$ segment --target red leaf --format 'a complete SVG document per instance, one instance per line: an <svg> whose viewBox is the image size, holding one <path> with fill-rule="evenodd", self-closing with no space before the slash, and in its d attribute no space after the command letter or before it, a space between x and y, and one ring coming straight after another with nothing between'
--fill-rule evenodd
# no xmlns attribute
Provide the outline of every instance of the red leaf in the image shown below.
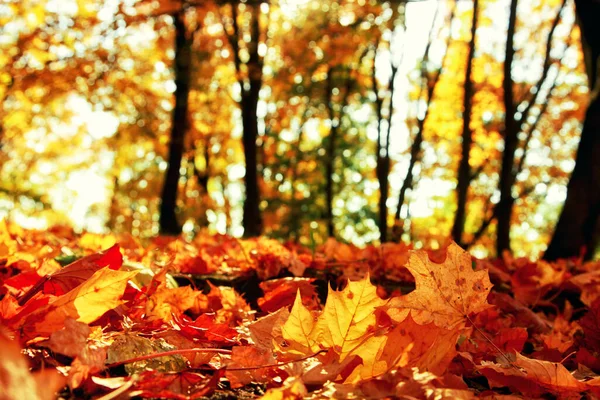
<svg viewBox="0 0 600 400"><path fill-rule="evenodd" d="M197 339L210 342L216 346L238 344L235 339L238 335L238 332L234 329L225 324L215 323L214 315L206 314L202 314L194 321L185 315L180 316L176 315L173 316L173 321L181 331L183 335L191 339Z"/></svg>
<svg viewBox="0 0 600 400"><path fill-rule="evenodd" d="M283 278L261 282L259 286L265 293L264 297L258 299L258 304L262 311L270 313L274 312L283 307L287 307L293 305L298 289L303 299L303 303L310 309L319 309L319 304L317 294L315 288L311 283L315 279L305 278Z"/></svg>
<svg viewBox="0 0 600 400"><path fill-rule="evenodd" d="M78 286L92 276L95 272L104 267L108 267L113 270L118 270L122 265L123 258L117 243L110 248L104 251L86 256L68 265L61 270L51 275L47 275L39 280L23 297L19 299L19 304L23 305L32 297L43 288L43 293L48 294L52 294L58 296L64 294Z"/></svg>
<svg viewBox="0 0 600 400"><path fill-rule="evenodd" d="M147 398L179 399L183 400L194 399L210 395L216 388L221 374L218 372L209 377L193 372L182 372L174 374L158 374L154 371L148 371L141 374L133 386L136 391L136 397Z"/></svg>
<svg viewBox="0 0 600 400"><path fill-rule="evenodd" d="M589 311L580 319L579 324L583 329L585 337L584 344L590 349L600 353L600 298L598 298L592 304Z"/></svg>

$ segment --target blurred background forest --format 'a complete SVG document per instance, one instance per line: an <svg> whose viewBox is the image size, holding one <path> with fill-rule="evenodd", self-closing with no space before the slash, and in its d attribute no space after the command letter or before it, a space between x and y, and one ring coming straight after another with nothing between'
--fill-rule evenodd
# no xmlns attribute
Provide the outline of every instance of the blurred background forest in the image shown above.
<svg viewBox="0 0 600 400"><path fill-rule="evenodd" d="M59 223L94 232L129 232L144 239L161 233L193 235L202 231L248 237L261 234L305 244L321 243L329 236L358 245L379 241L400 241L436 248L452 238L478 256L491 256L508 249L517 255L540 256L549 245L546 258L580 255L581 248L596 249L600 190L599 140L598 57L600 53L597 0L423 0L419 1L329 0L0 0L0 215L23 226L40 229Z"/></svg>

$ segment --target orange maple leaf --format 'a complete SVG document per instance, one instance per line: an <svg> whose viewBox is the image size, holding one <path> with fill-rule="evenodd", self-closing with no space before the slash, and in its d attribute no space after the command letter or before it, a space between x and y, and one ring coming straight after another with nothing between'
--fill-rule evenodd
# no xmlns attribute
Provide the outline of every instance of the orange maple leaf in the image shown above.
<svg viewBox="0 0 600 400"><path fill-rule="evenodd" d="M492 287L489 279L488 272L484 270L474 271L472 267L471 255L452 242L447 249L446 259L441 263L431 262L426 251L417 251L413 252L406 267L415 278L416 290L404 296L394 298L389 301L387 312L394 321L399 322L405 319L410 313L416 322L420 324L434 323L438 326L449 328L461 326L469 319L471 314L478 313L488 308L487 297Z"/></svg>

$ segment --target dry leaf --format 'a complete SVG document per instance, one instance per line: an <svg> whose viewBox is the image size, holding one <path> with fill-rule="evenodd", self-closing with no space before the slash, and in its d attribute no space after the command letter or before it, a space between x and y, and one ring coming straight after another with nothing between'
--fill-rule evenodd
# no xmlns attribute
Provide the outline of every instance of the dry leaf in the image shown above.
<svg viewBox="0 0 600 400"><path fill-rule="evenodd" d="M471 315L482 311L488 308L487 297L492 287L487 271L473 271L471 258L470 254L463 250L453 242L447 249L447 256L443 263L432 262L425 251L417 251L413 252L406 267L415 278L416 289L407 295L390 299L387 313L397 322L404 320L410 312L416 323L425 324L432 322L441 327L450 328L463 325Z"/></svg>
<svg viewBox="0 0 600 400"><path fill-rule="evenodd" d="M586 384L574 378L571 374L562 364L528 358L518 353L513 353L517 359L511 364L498 364L484 361L481 366L475 368L487 377L491 387L500 387L507 386L513 391L517 391L526 395L539 396L549 392L559 395L563 398L579 398L579 393L584 391L588 388Z"/></svg>
<svg viewBox="0 0 600 400"><path fill-rule="evenodd" d="M371 284L368 274L365 279L356 282L349 281L347 286L341 291L334 291L329 288L327 301L324 308L310 334L311 344L314 351L331 348L340 355L341 362L352 350L363 342L367 333L373 333L376 328L376 320L375 311L387 304L387 300L383 300L378 296L376 286ZM304 312L298 312L299 317L303 319L303 328L309 327L309 322L305 320L309 316ZM299 338L299 343L305 343L305 339ZM292 309L291 315L296 315ZM299 334L303 331L295 331Z"/></svg>
<svg viewBox="0 0 600 400"><path fill-rule="evenodd" d="M121 299L128 281L138 272L124 272L111 270L108 266L96 272L86 282L29 315L26 319L23 326L23 334L29 338L48 336L63 327L68 317L87 324L93 322L106 312L115 308L122 303Z"/></svg>

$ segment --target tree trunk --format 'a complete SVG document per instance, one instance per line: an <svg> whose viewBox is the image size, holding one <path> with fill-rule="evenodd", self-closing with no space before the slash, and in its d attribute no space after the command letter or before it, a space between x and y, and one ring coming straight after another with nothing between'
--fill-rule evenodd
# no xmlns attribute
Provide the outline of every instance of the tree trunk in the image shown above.
<svg viewBox="0 0 600 400"><path fill-rule="evenodd" d="M511 0L505 53L503 87L503 101L505 109L504 140L504 148L503 152L499 185L500 194L500 198L499 202L496 206L497 233L496 246L496 252L497 256L501 256L502 252L506 250L510 250L510 228L514 199L512 193L512 189L515 179L513 171L514 166L515 154L518 144L518 137L519 125L515 119L515 113L516 109L514 99L513 81L511 71L512 64L515 52L514 47L514 38L517 15L517 6L518 0Z"/></svg>
<svg viewBox="0 0 600 400"><path fill-rule="evenodd" d="M466 210L468 190L472 178L472 174L469 162L470 158L470 151L472 144L472 132L470 127L472 110L472 103L474 91L472 78L471 78L476 41L476 31L478 23L478 0L474 0L473 5L473 12L471 32L471 38L468 51L465 78L463 104L463 122L461 159L458 170L457 190L457 209L452 229L452 239L461 246L463 246L462 240L466 217Z"/></svg>
<svg viewBox="0 0 600 400"><path fill-rule="evenodd" d="M181 9L174 18L175 34L175 55L174 66L176 90L175 95L175 105L172 117L171 139L169 144L168 165L161 197L159 224L160 234L177 235L181 233L181 226L178 222L176 214L179 174L184 148L184 140L188 125L188 97L190 88L191 60L191 51L192 39L187 37L184 16L185 10Z"/></svg>
<svg viewBox="0 0 600 400"><path fill-rule="evenodd" d="M384 243L388 241L388 228L387 223L388 213L387 200L389 196L389 172L390 168L389 145L391 134L391 125L393 110L393 100L395 89L395 78L397 73L398 67L392 64L388 87L390 95L388 110L387 123L387 128L385 134L385 145L383 142L382 122L384 121L383 112L383 107L384 99L379 96L376 76L375 59L377 52L377 45L373 61L372 77L372 89L375 95L375 109L377 117L377 128L378 136L376 150L376 175L379 185L379 205L378 226L380 234L380 242Z"/></svg>
<svg viewBox="0 0 600 400"><path fill-rule="evenodd" d="M553 38L567 0L563 0L547 36L544 62L540 79L529 91L531 95L526 95L519 99L515 98L511 73L511 66L514 56L513 37L515 33L517 0L514 0L511 4L505 56L503 89L505 112L505 125L503 129L504 143L500 178L498 189L501 194L501 200L493 206L491 214L485 218L473 235L473 239L468 243L463 243L464 247L468 248L478 241L493 221L497 220L497 240L496 245L499 256L504 250L510 250L510 226L515 200L512 192L517 176L523 169L528 147L534 131L542 116L546 111L552 90L548 91L545 99L539 105L539 96L542 92L541 88L547 80L549 71L553 61L551 54ZM534 105L541 106L533 123L529 122ZM518 134L524 131L526 122L529 126L525 139L520 143ZM515 165L516 151L519 147L523 150L519 160ZM519 196L523 197L534 188L524 190ZM523 108L518 119L515 114L516 110ZM556 76L550 87L555 88ZM487 209L484 214L488 214Z"/></svg>
<svg viewBox="0 0 600 400"><path fill-rule="evenodd" d="M544 255L544 259L549 260L579 256L582 250L586 251L585 258L589 259L594 255L598 242L600 198L600 157L600 100L598 93L600 86L600 80L598 76L598 65L600 53L600 27L597 23L597 18L600 13L600 1L576 0L576 7L577 14L582 33L584 52L592 97L586 116L576 157L576 164L569 183L567 197L553 236L547 250Z"/></svg>
<svg viewBox="0 0 600 400"><path fill-rule="evenodd" d="M335 116L333 100L333 68L329 67L327 75L326 88L326 105L331 123L331 127L328 138L325 165L325 177L326 211L325 213L327 229L327 233L329 237L335 237L335 232L333 218L333 207L334 187L333 177L335 162L335 149L338 132L338 126L341 121L335 122Z"/></svg>
<svg viewBox="0 0 600 400"><path fill-rule="evenodd" d="M257 111L263 76L262 67L262 59L258 52L258 48L260 37L259 19L260 15L260 5L256 4L251 7L250 37L251 39L247 46L249 58L246 64L248 72L247 83L249 87L245 88L245 82L240 79L241 93L241 107L243 131L242 139L245 159L245 173L244 180L246 191L246 196L243 207L243 217L244 237L258 237L262 231L262 225L260 209L260 195L258 173L257 144L258 132L258 118ZM237 12L234 12L234 23L237 27ZM235 39L240 40L239 29ZM236 10L236 6L231 6Z"/></svg>
<svg viewBox="0 0 600 400"><path fill-rule="evenodd" d="M398 198L398 203L395 215L396 224L399 225L401 212L401 209L405 202L407 191L413 189L414 168L421 157L421 147L424 139L423 132L429 114L431 102L444 67L448 53L448 49L450 45L451 35L448 36L446 50L442 59L440 67L432 81L430 81L431 77L427 71L427 65L429 61L429 54L434 36L434 30L437 13L439 8L437 6L429 34L429 39L424 52L421 70L422 80L419 98L422 99L422 94L426 89L427 97L427 103L423 118L420 118L417 111L417 132L411 146L409 164ZM450 27L454 18L456 7L456 3L448 14L447 23ZM439 2L438 6L443 3Z"/></svg>

